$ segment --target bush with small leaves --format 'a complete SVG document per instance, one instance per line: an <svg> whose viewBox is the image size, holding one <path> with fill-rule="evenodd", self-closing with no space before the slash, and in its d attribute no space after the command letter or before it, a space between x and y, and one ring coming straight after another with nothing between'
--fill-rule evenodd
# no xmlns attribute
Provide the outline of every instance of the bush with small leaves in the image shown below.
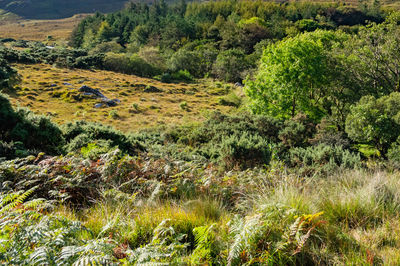
<svg viewBox="0 0 400 266"><path fill-rule="evenodd" d="M357 169L362 167L361 155L344 149L340 146L331 146L324 144L318 144L320 145L303 148L293 148L289 150L288 164L293 168L293 170L298 172L302 175L307 176L319 175L324 176L335 173L339 170L350 169Z"/></svg>

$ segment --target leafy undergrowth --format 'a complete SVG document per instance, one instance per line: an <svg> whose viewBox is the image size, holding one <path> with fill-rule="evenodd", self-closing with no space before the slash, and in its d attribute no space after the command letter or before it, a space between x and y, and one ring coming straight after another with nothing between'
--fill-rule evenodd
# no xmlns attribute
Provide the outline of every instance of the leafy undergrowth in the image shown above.
<svg viewBox="0 0 400 266"><path fill-rule="evenodd" d="M0 199L0 221L1 225L0 260L2 264L37 265L49 264L84 265L91 263L130 265L151 263L159 265L321 265L343 264L363 265L378 264L390 265L399 263L400 257L397 250L400 246L398 219L400 208L400 184L398 174L367 170L344 170L326 177L302 178L295 172L291 174L277 162L272 162L268 168L219 172L211 165L161 159L129 157L115 150L94 160L86 159L77 154L60 157L33 156L12 161L5 161L0 164L0 175L3 189Z"/></svg>
<svg viewBox="0 0 400 266"><path fill-rule="evenodd" d="M207 81L194 84L172 84L162 83L152 79L141 78L136 76L116 73L107 71L91 70L62 69L43 64L29 65L17 64L16 67L21 77L21 83L14 91L8 92L14 105L18 106L29 107L32 111L52 116L54 122L63 123L79 119L107 124L126 132L143 128L169 124L179 124L202 120L205 114L212 111L218 111L226 112L237 108L226 104L220 99L226 94L235 92L231 85L214 84ZM117 99L121 101L117 106L106 108L94 108L95 104L100 101L96 99L78 97L78 90L83 84L98 89L107 97L111 99Z"/></svg>

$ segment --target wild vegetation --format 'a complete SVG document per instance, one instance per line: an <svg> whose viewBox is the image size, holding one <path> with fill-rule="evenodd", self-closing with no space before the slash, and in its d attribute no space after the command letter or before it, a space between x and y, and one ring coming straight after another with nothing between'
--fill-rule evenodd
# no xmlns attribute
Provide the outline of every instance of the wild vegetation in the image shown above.
<svg viewBox="0 0 400 266"><path fill-rule="evenodd" d="M130 3L124 10L106 15L98 14L85 18L75 29L70 40L72 47L39 42L3 38L0 53L0 261L4 265L395 265L400 263L399 219L400 215L400 90L400 13L380 8L379 1L352 7L334 4L228 1L167 4L161 1L152 5Z"/></svg>

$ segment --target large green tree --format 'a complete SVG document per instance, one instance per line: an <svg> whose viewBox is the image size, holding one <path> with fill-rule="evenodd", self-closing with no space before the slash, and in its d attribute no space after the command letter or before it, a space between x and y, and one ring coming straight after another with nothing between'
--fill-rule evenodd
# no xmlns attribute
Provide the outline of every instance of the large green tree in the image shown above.
<svg viewBox="0 0 400 266"><path fill-rule="evenodd" d="M334 78L335 72L332 68L331 47L345 38L343 34L326 31L318 31L311 33L306 33L271 44L265 49L255 79L246 81L246 92L251 100L251 105L254 112L259 113L269 113L277 117L293 117L298 113L304 113L315 119L319 119L328 112L325 107L325 101L329 100L331 83Z"/></svg>

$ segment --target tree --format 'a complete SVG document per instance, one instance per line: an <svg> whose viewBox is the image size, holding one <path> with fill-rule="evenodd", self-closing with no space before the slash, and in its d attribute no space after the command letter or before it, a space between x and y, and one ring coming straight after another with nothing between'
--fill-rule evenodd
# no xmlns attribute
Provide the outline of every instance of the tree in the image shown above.
<svg viewBox="0 0 400 266"><path fill-rule="evenodd" d="M348 73L352 76L352 84L359 84L361 90L367 90L366 93L378 96L386 95L394 91L400 91L400 28L397 20L394 14L388 18L386 22L382 24L372 24L367 27L361 29L359 34L354 36L345 44L346 56L347 60L342 61L347 64Z"/></svg>
<svg viewBox="0 0 400 266"><path fill-rule="evenodd" d="M317 31L313 33L307 33L283 40L273 44L268 45L263 54L255 80L246 80L246 93L251 99L253 111L257 113L269 113L277 117L282 117L286 118L293 117L300 112L307 114L313 119L320 119L326 112L322 105L324 100L329 92L328 88L332 79L332 74L330 66L329 50L333 43L339 40L335 33L327 31Z"/></svg>
<svg viewBox="0 0 400 266"><path fill-rule="evenodd" d="M242 80L241 73L243 71L247 68L248 64L246 61L245 54L242 50L238 49L231 49L222 52L218 55L216 60L213 66L213 72L217 77L226 81L237 82Z"/></svg>
<svg viewBox="0 0 400 266"><path fill-rule="evenodd" d="M395 92L377 99L372 96L364 96L357 105L353 106L346 120L346 132L352 140L365 144L369 144L375 147L384 155L400 135L400 92Z"/></svg>
<svg viewBox="0 0 400 266"><path fill-rule="evenodd" d="M97 38L99 42L106 42L111 40L115 35L112 29L107 21L103 21L101 24L99 29L97 33Z"/></svg>

